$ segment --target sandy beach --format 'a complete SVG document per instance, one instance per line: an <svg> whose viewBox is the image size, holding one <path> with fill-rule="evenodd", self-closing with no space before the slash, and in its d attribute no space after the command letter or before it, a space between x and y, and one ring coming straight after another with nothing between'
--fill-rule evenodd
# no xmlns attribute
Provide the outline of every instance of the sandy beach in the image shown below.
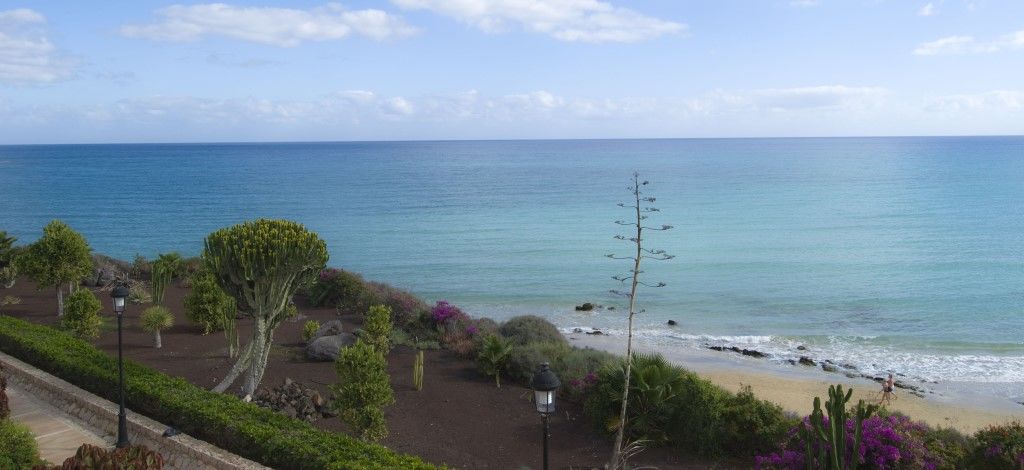
<svg viewBox="0 0 1024 470"><path fill-rule="evenodd" d="M696 372L715 383L731 391L736 391L748 384L758 397L777 403L786 410L803 415L810 413L814 396L825 397L829 385L840 383L854 388L853 400L862 399L869 402L878 402L880 386L871 380L849 378L839 374L827 373L815 368L786 366L770 363L762 359L747 358L736 354L710 351L667 352L635 338L634 345L640 352L659 352L667 359ZM896 398L888 408L938 427L953 428L966 433L972 433L980 428L1015 420L1024 420L1024 406L959 396L937 395L915 396L905 390L896 389ZM567 335L576 347L592 347L623 355L625 348L625 337L578 334Z"/></svg>

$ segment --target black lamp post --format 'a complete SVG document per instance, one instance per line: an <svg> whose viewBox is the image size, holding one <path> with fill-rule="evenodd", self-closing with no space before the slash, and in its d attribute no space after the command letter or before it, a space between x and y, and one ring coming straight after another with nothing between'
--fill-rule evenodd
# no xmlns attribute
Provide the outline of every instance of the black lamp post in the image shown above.
<svg viewBox="0 0 1024 470"><path fill-rule="evenodd" d="M538 412L541 414L543 425L543 469L548 470L548 448L549 426L549 415L555 411L555 395L556 391L561 385L559 379L549 368L549 364L545 362L540 364L537 371L531 381L531 386L534 391L535 404Z"/></svg>
<svg viewBox="0 0 1024 470"><path fill-rule="evenodd" d="M126 301L130 291L123 284L119 284L111 291L111 296L113 300L113 306L117 317L118 329L118 357L119 379L120 402L119 415L118 436L116 446L118 448L124 448L130 445L127 435L124 376L122 342L122 322Z"/></svg>

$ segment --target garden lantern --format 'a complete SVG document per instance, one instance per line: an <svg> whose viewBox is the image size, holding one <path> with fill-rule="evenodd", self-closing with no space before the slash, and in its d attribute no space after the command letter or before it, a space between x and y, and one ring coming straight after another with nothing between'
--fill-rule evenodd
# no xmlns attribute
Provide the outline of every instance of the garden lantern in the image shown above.
<svg viewBox="0 0 1024 470"><path fill-rule="evenodd" d="M555 395L557 390L561 385L559 379L550 369L549 364L545 362L540 364L537 371L531 381L531 387L534 391L535 404L537 411L541 414L543 425L543 466L544 470L548 470L548 448L549 426L549 415L555 411Z"/></svg>
<svg viewBox="0 0 1024 470"><path fill-rule="evenodd" d="M124 448L130 446L127 436L125 401L124 370L123 363L122 321L126 302L129 293L129 289L120 283L111 291L111 295L113 302L113 307L117 318L118 330L118 353L119 387L120 397L119 412L118 435L116 446L118 448Z"/></svg>

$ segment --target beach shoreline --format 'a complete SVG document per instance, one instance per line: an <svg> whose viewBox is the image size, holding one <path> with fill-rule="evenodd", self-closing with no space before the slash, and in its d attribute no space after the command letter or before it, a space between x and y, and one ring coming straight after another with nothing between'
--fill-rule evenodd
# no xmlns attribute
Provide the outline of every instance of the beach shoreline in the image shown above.
<svg viewBox="0 0 1024 470"><path fill-rule="evenodd" d="M639 352L660 354L671 362L693 371L717 385L734 392L749 385L758 397L778 404L786 411L803 416L810 413L814 397L826 397L829 384L842 384L854 388L853 400L862 399L869 403L878 401L880 385L865 377L852 378L841 374L826 372L816 367L788 366L777 364L761 359L723 352L707 350L666 349L640 338L634 338L634 347ZM1016 420L1024 420L1024 406L1005 400L998 400L982 395L974 396L958 393L925 393L923 397L914 395L908 390L896 389L896 398L887 408L907 415L916 420L923 421L934 427L953 428L965 433L972 433L987 426L1003 424ZM625 350L626 337L609 335L595 335L579 332L565 334L574 346L592 348L622 355Z"/></svg>

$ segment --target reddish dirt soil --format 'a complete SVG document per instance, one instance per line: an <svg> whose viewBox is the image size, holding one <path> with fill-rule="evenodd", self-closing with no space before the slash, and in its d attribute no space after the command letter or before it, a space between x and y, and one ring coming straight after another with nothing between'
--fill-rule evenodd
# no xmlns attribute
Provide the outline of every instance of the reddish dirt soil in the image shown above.
<svg viewBox="0 0 1024 470"><path fill-rule="evenodd" d="M465 469L541 469L542 443L541 419L532 406L530 389L510 382L497 389L492 379L478 372L473 362L446 351L425 351L424 390L416 391L412 385L413 349L399 346L387 358L396 403L385 410L390 434L382 443L395 451L417 455L430 462ZM162 334L163 349L154 349L152 336L137 327L138 316L148 304L127 306L123 341L125 357L206 388L215 386L234 362L227 358L227 341L221 332L203 336L201 330L188 324L183 312L183 297L188 291L175 281L167 290L164 303L175 315L176 325ZM311 318L321 322L341 318L348 332L360 325L359 315L338 316L333 308L311 308L300 297L298 321L285 321L275 333L275 344L261 388L279 387L287 377L329 396L327 386L337 380L332 362L310 362L304 358L303 322ZM600 468L610 452L611 439L598 433L583 415L581 405L562 400L550 421L550 466L555 469ZM21 278L12 289L0 290L0 294L21 297L21 304L5 307L2 313L43 324L56 325L56 296L53 289L36 290L33 283ZM649 449L630 461L636 467L672 469L750 467L741 461L715 461L691 456L669 449ZM95 345L113 355L117 352L117 334L113 315L107 312L108 323ZM336 418L318 420L316 427L343 433L346 427ZM251 334L251 321L239 320L239 339L244 346ZM110 308L109 293L96 291L106 310Z"/></svg>

